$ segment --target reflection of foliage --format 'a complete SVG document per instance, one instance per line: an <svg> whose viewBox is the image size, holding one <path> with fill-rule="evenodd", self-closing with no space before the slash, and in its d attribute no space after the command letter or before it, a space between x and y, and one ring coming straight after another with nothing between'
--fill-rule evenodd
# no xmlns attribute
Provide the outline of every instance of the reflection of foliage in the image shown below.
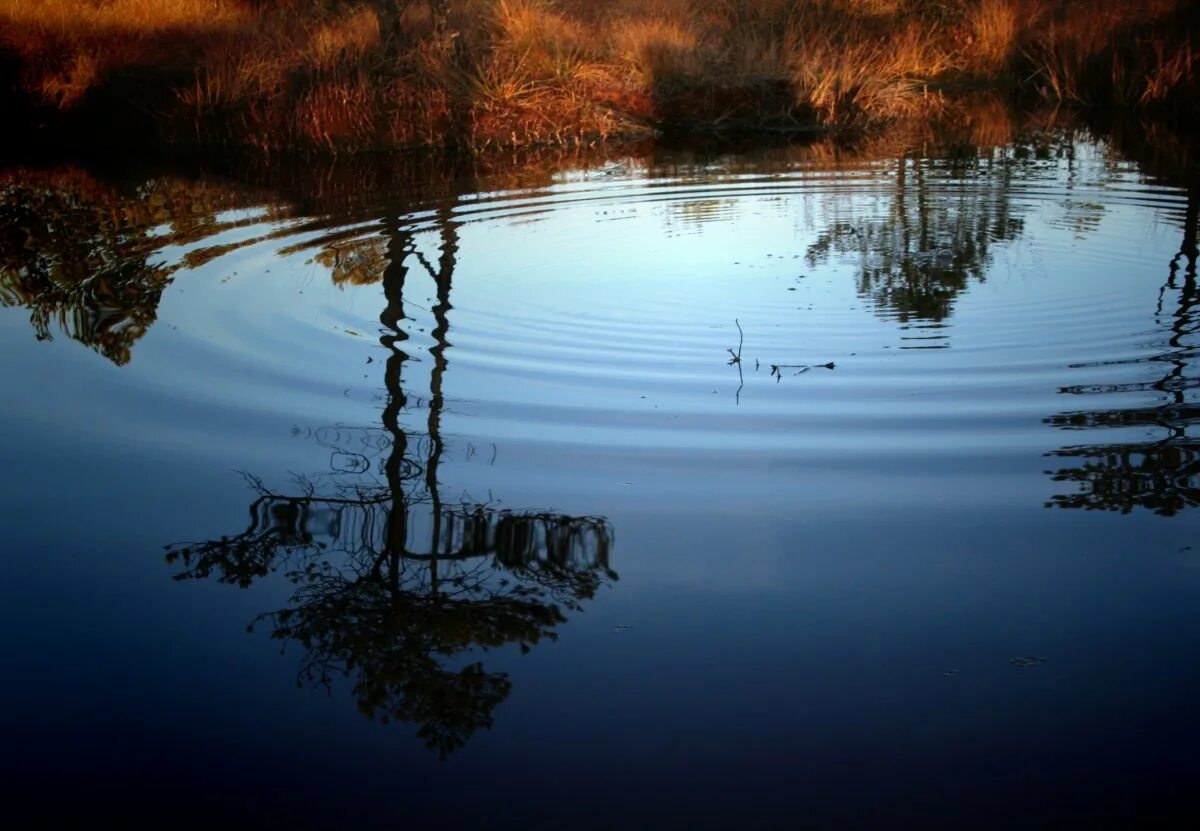
<svg viewBox="0 0 1200 831"><path fill-rule="evenodd" d="M481 505L459 505L433 514L433 504L396 504L387 490L368 488L339 497L284 496L268 493L256 482L261 494L251 508L251 526L242 534L169 550L168 561L182 567L177 579L215 579L245 587L272 571L280 571L297 587L287 607L258 617L277 639L298 643L306 651L298 679L328 687L336 676L350 677L360 709L370 717L419 723L422 739L443 755L461 746L475 729L491 725L491 711L508 696L511 684L504 673L488 672L479 660L452 666L455 657L515 643L524 651L544 639L555 639L554 629L615 574L607 566L612 531L602 519L500 511ZM426 555L410 551L418 519L436 534ZM387 540L400 526L408 532L400 550L389 549Z"/></svg>
<svg viewBox="0 0 1200 831"><path fill-rule="evenodd" d="M872 300L877 310L904 323L913 320L942 321L951 314L954 299L974 280L983 281L989 263L991 247L997 242L1016 239L1024 222L1011 214L1007 192L1011 176L1011 159L982 159L972 156L948 161L900 158L887 211L882 216L856 221L838 221L822 232L808 250L807 261L813 266L835 254L854 257L859 266L858 292ZM945 187L948 179L970 176L970 187Z"/></svg>
<svg viewBox="0 0 1200 831"><path fill-rule="evenodd" d="M436 209L432 222L442 243L436 258L421 253L414 231L393 217L383 219L386 237L323 238L318 259L337 270L346 266L342 280L367 283L382 279L387 305L380 317L385 329L380 343L390 352L384 373L388 394L380 428L355 429L344 426L314 431L312 436L331 451L330 472L299 480L297 494L281 496L250 476L258 497L250 507L251 525L242 534L169 549L167 559L181 568L176 579L209 579L246 587L265 575L279 571L295 588L286 607L258 616L277 640L299 644L305 651L298 681L329 687L336 676L349 678L360 709L369 717L417 723L424 742L443 756L462 746L476 729L491 726L493 709L508 696L512 685L505 673L488 671L473 653L512 644L525 650L545 639L607 581L617 578L608 566L612 532L604 518L508 511L481 504L444 505L437 472L445 449L441 428L443 378L448 367L450 288L458 247L457 225L449 205ZM410 263L419 264L437 284L437 298L433 308L430 388L424 432L401 423L408 401L401 379L407 359L404 290Z"/></svg>
<svg viewBox="0 0 1200 831"><path fill-rule="evenodd" d="M174 180L152 180L127 193L101 184L90 177L70 170L51 175L19 170L0 180L0 305L27 307L38 339L51 339L53 322L68 336L85 344L119 365L130 361L132 346L154 323L161 294L180 264L152 263L154 253L166 244L187 244L231 226L217 222L215 215L233 204L241 196L228 189Z"/></svg>
<svg viewBox="0 0 1200 831"><path fill-rule="evenodd" d="M56 320L61 330L121 365L129 361L131 346L155 320L160 295L170 276L170 270L149 265L143 257L122 256L122 252L136 248L141 231L128 231L102 210L82 210L63 192L17 187L0 191L0 303L10 306L23 305L30 309L32 322L39 339L51 339L51 320Z"/></svg>
<svg viewBox="0 0 1200 831"><path fill-rule="evenodd" d="M1076 493L1055 496L1049 504L1053 507L1110 510L1128 513L1139 507L1170 517L1188 507L1200 507L1200 441L1191 438L1185 442L1143 443L1071 447L1053 452L1054 457L1079 460L1079 467L1059 469L1051 474L1055 482L1074 482L1080 487Z"/></svg>
<svg viewBox="0 0 1200 831"><path fill-rule="evenodd" d="M1141 507L1163 516L1173 516L1186 508L1200 506L1200 439L1188 433L1200 423L1200 407L1193 399L1200 380L1188 374L1195 349L1190 340L1195 334L1194 310L1200 295L1197 288L1197 227L1200 223L1200 190L1189 193L1182 247L1171 263L1166 284L1162 287L1156 318L1163 322L1165 344L1163 353L1127 363L1166 368L1156 380L1130 383L1064 387L1061 392L1074 395L1151 394L1159 400L1154 406L1063 413L1047 419L1047 423L1066 430L1132 429L1151 430L1163 435L1158 440L1065 447L1047 455L1077 461L1079 465L1049 472L1055 482L1074 482L1079 486L1075 493L1055 495L1046 506L1128 512ZM1175 307L1168 312L1167 302L1173 299Z"/></svg>
<svg viewBox="0 0 1200 831"><path fill-rule="evenodd" d="M170 175L129 184L105 181L72 167L48 171L17 167L0 172L0 305L29 308L37 337L47 340L58 330L121 365L130 361L133 347L155 321L162 292L180 270L196 268L237 248L297 234L317 235L282 248L281 255L314 249L313 261L331 268L335 283L352 285L379 281L384 265L384 238L368 226L393 209L392 200L403 193L406 207L447 197L459 185L484 191L547 186L558 170L585 163L595 151L538 148L522 151L500 166L484 158L403 156L339 158L326 164L264 165L235 156L213 161L225 167L231 181ZM221 242L216 235L266 222L277 223L260 237L238 233ZM163 261L164 248L185 248L174 261ZM293 217L306 217L280 227L277 222Z"/></svg>
<svg viewBox="0 0 1200 831"><path fill-rule="evenodd" d="M329 269L333 282L338 285L363 285L377 282L383 269L384 259L384 249L382 243L373 239L332 243L324 247L313 256L313 261Z"/></svg>

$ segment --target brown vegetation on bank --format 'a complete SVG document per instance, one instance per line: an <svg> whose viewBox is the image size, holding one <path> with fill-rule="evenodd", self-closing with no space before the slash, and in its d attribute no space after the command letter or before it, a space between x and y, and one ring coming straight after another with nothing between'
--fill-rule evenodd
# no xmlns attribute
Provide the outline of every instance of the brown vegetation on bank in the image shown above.
<svg viewBox="0 0 1200 831"><path fill-rule="evenodd" d="M176 140L337 150L455 144L473 147L547 142L574 143L668 127L691 129L793 129L816 126L860 126L939 112L949 91L1002 85L1075 105L1143 108L1187 118L1198 97L1199 14L1188 0L1096 3L1089 0L459 0L0 0L0 49L11 77L3 80L35 117L50 124L111 119Z"/></svg>

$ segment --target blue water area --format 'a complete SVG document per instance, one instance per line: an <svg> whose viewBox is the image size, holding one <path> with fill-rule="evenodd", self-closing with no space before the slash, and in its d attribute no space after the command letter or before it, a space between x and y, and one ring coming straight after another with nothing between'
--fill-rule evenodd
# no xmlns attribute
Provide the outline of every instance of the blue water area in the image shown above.
<svg viewBox="0 0 1200 831"><path fill-rule="evenodd" d="M740 150L660 148L531 164L369 158L337 163L104 173L79 165L13 164L0 171L0 633L0 776L11 815L41 819L340 828L1131 827L1200 816L1200 588L1196 180L1090 132L1046 128L998 145L885 140Z"/></svg>

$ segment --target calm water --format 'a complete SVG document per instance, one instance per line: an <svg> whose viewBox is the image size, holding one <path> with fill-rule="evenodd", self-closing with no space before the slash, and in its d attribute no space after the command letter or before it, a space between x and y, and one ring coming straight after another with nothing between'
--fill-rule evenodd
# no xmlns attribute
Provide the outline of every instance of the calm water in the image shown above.
<svg viewBox="0 0 1200 831"><path fill-rule="evenodd" d="M1196 243L1200 190L1081 134L1043 133L1008 145L939 149L899 143L849 152L818 145L738 154L655 150L611 160L483 169L359 159L347 169L249 170L225 177L161 172L114 176L69 166L11 168L0 175L0 460L3 787L15 809L184 820L220 815L270 825L456 827L1027 827L1200 813L1200 461Z"/></svg>

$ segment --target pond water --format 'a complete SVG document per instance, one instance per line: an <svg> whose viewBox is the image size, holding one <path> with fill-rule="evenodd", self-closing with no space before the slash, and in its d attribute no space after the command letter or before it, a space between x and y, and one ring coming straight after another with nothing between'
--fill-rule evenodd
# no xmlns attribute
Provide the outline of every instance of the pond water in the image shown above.
<svg viewBox="0 0 1200 831"><path fill-rule="evenodd" d="M377 159L276 169L257 162L226 174L153 170L117 175L69 165L13 166L0 173L0 459L3 778L13 806L189 821L217 815L293 826L538 827L844 827L1080 823L1196 809L1200 731L1200 480L1196 252L1200 189L1083 132L1044 130L996 146L886 141L852 150L820 144L741 152L647 148L616 157L484 167Z"/></svg>

